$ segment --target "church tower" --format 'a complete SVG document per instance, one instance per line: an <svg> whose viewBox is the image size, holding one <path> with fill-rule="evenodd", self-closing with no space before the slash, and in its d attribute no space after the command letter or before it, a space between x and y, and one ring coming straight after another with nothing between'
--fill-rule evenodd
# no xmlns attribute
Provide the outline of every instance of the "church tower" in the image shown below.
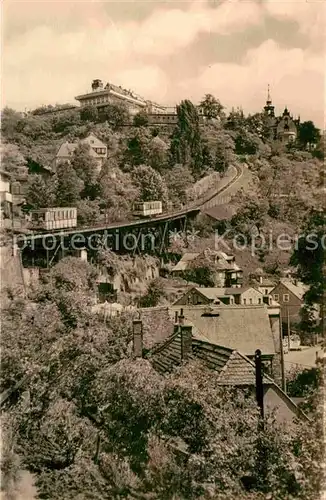
<svg viewBox="0 0 326 500"><path fill-rule="evenodd" d="M272 102L270 94L270 86L268 83L268 90L266 104L264 108L264 111L266 115L270 117L274 117L275 116L275 112L274 111L275 107L272 104Z"/></svg>

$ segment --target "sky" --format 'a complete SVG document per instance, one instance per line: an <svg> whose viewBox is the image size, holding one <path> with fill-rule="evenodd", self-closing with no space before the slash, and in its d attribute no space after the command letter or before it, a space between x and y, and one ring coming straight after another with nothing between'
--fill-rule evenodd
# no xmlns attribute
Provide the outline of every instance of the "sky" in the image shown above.
<svg viewBox="0 0 326 500"><path fill-rule="evenodd" d="M74 97L90 90L92 80L96 78L122 86L158 103L173 106L185 98L198 103L206 93L212 93L228 109L240 106L247 113L259 112L265 104L268 83L277 114L281 113L286 105L294 116L300 115L302 120L313 120L317 126L324 127L326 86L325 72L326 24L326 2L322 0L229 0L159 1L155 0L113 1L26 1L2 0L2 106L8 106L18 110L28 110L44 104L75 103Z"/></svg>

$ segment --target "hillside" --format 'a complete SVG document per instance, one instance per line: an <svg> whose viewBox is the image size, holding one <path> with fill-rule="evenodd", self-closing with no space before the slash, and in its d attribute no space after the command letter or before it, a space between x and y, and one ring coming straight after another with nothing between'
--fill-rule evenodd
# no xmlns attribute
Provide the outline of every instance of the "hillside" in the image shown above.
<svg viewBox="0 0 326 500"><path fill-rule="evenodd" d="M150 126L145 115L135 116L133 124L126 118L128 112L122 106L112 105L101 116L93 109L74 109L40 115L36 112L24 116L10 109L5 109L2 114L2 129L3 139L2 164L15 181L27 174L27 204L34 208L49 206L77 206L79 224L95 223L105 213L108 220L112 222L129 218L134 201L160 199L165 207L179 208L212 187L208 183L223 175L230 165L245 163L249 174L242 193L236 192L227 202L236 214L229 223L228 228L245 236L250 243L253 228L266 238L272 231L275 240L280 229L291 235L297 233L307 212L312 207L321 206L324 194L323 145L319 132L310 121L299 125L297 140L287 146L274 141L266 131L265 116L261 113L246 117L241 110L232 110L227 116L218 100L211 96L206 96L201 103L206 106L206 117L203 122L199 120L197 109L190 101L182 101L177 109L178 122L175 128ZM98 174L88 146L82 144L73 151L69 164L59 165L50 177L35 173L35 165L53 168L53 160L62 142L75 142L87 136L91 131L108 147L107 159ZM209 222L203 232L209 232L214 226ZM258 255L263 260L270 250Z"/></svg>

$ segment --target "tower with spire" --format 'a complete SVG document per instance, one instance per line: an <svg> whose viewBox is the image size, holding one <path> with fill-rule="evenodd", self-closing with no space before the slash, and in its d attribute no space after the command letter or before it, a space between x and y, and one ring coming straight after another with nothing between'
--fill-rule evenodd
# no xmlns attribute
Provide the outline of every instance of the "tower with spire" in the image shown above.
<svg viewBox="0 0 326 500"><path fill-rule="evenodd" d="M266 104L264 108L265 114L268 116L273 117L275 116L274 112L275 108L272 104L272 100L270 94L270 85L268 84Z"/></svg>
<svg viewBox="0 0 326 500"><path fill-rule="evenodd" d="M276 141L285 145L296 140L297 134L297 126L299 122L293 118L286 106L281 117L275 117L275 108L272 102L270 91L270 85L268 84L266 105L264 106L264 110L265 122L270 131L269 135L270 139Z"/></svg>

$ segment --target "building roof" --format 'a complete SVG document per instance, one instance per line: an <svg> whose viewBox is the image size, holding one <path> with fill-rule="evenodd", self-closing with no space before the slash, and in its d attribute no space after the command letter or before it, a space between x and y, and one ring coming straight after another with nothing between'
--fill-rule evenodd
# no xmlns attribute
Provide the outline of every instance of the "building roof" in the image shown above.
<svg viewBox="0 0 326 500"><path fill-rule="evenodd" d="M193 330L194 334L198 339L218 345L222 345L231 349L236 349L247 355L252 356L258 348L260 349L263 355L274 355L276 351L269 320L268 309L266 305L249 306L233 305L223 305L216 306L205 306L201 305L195 306L182 306L185 319L193 325ZM175 310L180 310L180 306L172 306L171 309Z"/></svg>
<svg viewBox="0 0 326 500"><path fill-rule="evenodd" d="M67 141L61 145L58 151L56 156L59 157L68 157L72 155L75 150L77 146L77 143L68 143Z"/></svg>
<svg viewBox="0 0 326 500"><path fill-rule="evenodd" d="M78 143L70 143L66 141L65 143L61 144L56 156L58 158L66 158L72 156L76 148L78 147L79 143L85 144L89 144L91 146L89 152L90 156L95 158L100 157L93 148L107 148L106 144L101 141L92 133L87 136L87 137L83 139Z"/></svg>
<svg viewBox="0 0 326 500"><path fill-rule="evenodd" d="M217 270L230 270L239 271L241 270L234 261L234 256L228 255L221 251L215 251L208 249L200 253L185 253L177 264L173 267L172 272L183 271L189 268L189 264L195 260L200 256L211 258L214 262Z"/></svg>
<svg viewBox="0 0 326 500"><path fill-rule="evenodd" d="M191 352L188 356L187 361L197 360L207 368L219 374L216 380L217 385L236 387L251 387L256 385L256 375L255 364L246 356L237 350L228 348L221 345L214 345L208 342L192 338ZM156 370L163 374L171 371L176 367L182 364L181 339L181 333L178 331L172 335L161 345L155 348L146 355ZM267 374L263 374L263 383L265 387L271 387L287 404L291 409L294 415L301 418L308 419L307 417L276 383Z"/></svg>
<svg viewBox="0 0 326 500"><path fill-rule="evenodd" d="M309 290L309 287L300 282L294 283L290 280L285 278L280 279L280 284L282 284L298 298L303 301L303 297L305 293Z"/></svg>
<svg viewBox="0 0 326 500"><path fill-rule="evenodd" d="M217 380L218 385L243 386L255 385L255 364L237 350L231 349L224 346L212 344L208 342L193 337L191 353L188 359L193 360L199 360L207 367L219 373ZM182 363L181 350L181 334L178 330L163 343L150 351L147 355L154 367L161 373L168 372ZM275 382L266 374L263 375L263 383L268 384L272 384Z"/></svg>
<svg viewBox="0 0 326 500"><path fill-rule="evenodd" d="M275 287L275 282L274 282L271 280L267 278L263 278L260 282L259 280L258 286L261 287Z"/></svg>
<svg viewBox="0 0 326 500"><path fill-rule="evenodd" d="M91 145L92 148L107 148L107 145L98 138L94 133L90 133L88 136L80 141L82 143L86 143L90 145Z"/></svg>
<svg viewBox="0 0 326 500"><path fill-rule="evenodd" d="M188 268L188 264L194 260L194 259L200 255L200 253L185 253L177 264L173 267L172 272L179 271L183 271L187 269Z"/></svg>

